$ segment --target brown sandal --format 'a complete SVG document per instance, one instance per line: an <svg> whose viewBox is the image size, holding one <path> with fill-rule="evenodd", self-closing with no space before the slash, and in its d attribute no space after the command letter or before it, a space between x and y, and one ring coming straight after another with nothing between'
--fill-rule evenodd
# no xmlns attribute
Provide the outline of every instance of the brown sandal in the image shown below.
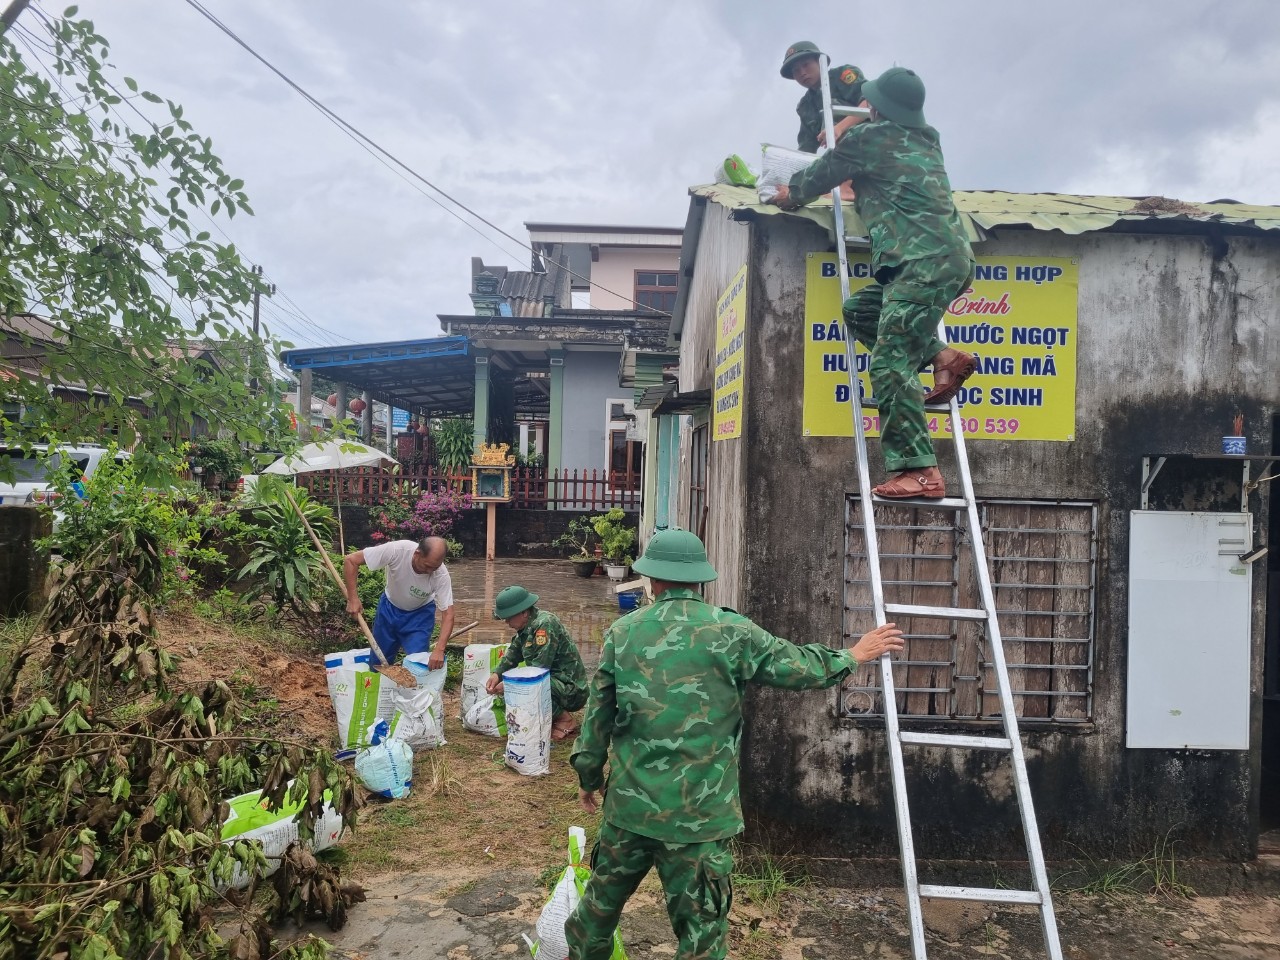
<svg viewBox="0 0 1280 960"><path fill-rule="evenodd" d="M883 483L873 488L872 493L877 496L888 499L940 499L945 497L945 482L941 476L930 478L920 468L901 472Z"/></svg>
<svg viewBox="0 0 1280 960"><path fill-rule="evenodd" d="M957 350L957 354L950 362L933 364L933 371L935 386L925 395L924 402L928 404L948 404L964 383L976 370L976 361L973 355ZM939 377L942 372L951 375L945 383L940 382Z"/></svg>

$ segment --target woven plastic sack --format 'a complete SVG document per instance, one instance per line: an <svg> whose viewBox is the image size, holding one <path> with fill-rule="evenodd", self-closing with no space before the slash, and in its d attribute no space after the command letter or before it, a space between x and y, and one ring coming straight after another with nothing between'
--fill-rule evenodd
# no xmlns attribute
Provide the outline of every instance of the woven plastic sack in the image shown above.
<svg viewBox="0 0 1280 960"><path fill-rule="evenodd" d="M418 674L417 687L401 687L385 676L370 668L370 652L367 647L325 655L326 676L331 700L336 715L341 752L351 756L357 750L370 746L369 732L379 720L387 720L391 735L403 740L414 750L436 747L444 743L442 694L446 673L444 669ZM411 671L421 670L423 663L408 663L414 658L406 658Z"/></svg>
<svg viewBox="0 0 1280 960"><path fill-rule="evenodd" d="M583 828L575 826L569 829L568 865L559 879L535 926L536 940L524 937L532 956L541 960L567 960L569 952L564 927L566 920L579 903L590 872L583 864L586 840ZM610 960L627 960L619 931L615 929Z"/></svg>
<svg viewBox="0 0 1280 960"><path fill-rule="evenodd" d="M716 170L714 182L740 186L752 187L756 186L757 178L749 169L744 160L736 154L726 158Z"/></svg>
<svg viewBox="0 0 1280 960"><path fill-rule="evenodd" d="M524 666L507 671L503 676L508 741L505 759L508 766L525 775L541 775L549 773L552 717L550 674L548 668Z"/></svg>
<svg viewBox="0 0 1280 960"><path fill-rule="evenodd" d="M280 809L269 812L259 790L228 799L229 814L221 829L220 838L226 845L241 840L255 840L261 843L267 862L266 877L275 872L290 844L300 840L295 817L302 807L301 802L291 804L287 799ZM327 849L339 843L343 836L344 826L341 815L330 805L331 795L326 791L324 808L314 824L314 837L307 845L313 852ZM237 864L229 885L239 889L248 886L249 875Z"/></svg>
<svg viewBox="0 0 1280 960"><path fill-rule="evenodd" d="M389 735L387 721L378 721L370 735L372 745L359 751L355 760L355 771L365 786L375 794L391 800L408 796L411 790L413 767L413 752L409 745L402 740Z"/></svg>
<svg viewBox="0 0 1280 960"><path fill-rule="evenodd" d="M494 737L504 737L508 733L504 698L487 695L475 702L463 718L464 727L471 731Z"/></svg>
<svg viewBox="0 0 1280 960"><path fill-rule="evenodd" d="M473 705L488 695L485 689L485 684L488 678L494 671L508 648L508 644L469 644L464 648L464 653L459 716L464 722Z"/></svg>
<svg viewBox="0 0 1280 960"><path fill-rule="evenodd" d="M769 203L777 194L777 187L789 184L791 177L796 173L805 169L816 160L816 155L768 144L762 144L762 170L756 184L760 201Z"/></svg>

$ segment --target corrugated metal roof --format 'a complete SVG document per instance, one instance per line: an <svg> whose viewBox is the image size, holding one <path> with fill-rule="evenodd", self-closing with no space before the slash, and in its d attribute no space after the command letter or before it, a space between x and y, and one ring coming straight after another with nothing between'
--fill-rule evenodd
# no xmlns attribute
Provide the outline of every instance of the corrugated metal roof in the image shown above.
<svg viewBox="0 0 1280 960"><path fill-rule="evenodd" d="M1110 229L1120 224L1160 221L1228 225L1245 229L1280 230L1280 206L1264 206L1225 201L1210 203L1190 203L1162 198L1091 196L1047 193L1015 193L999 191L955 191L956 208L963 214L973 242L985 239L987 230L999 227L1026 227L1039 230L1057 230L1070 235ZM715 184L690 188L693 195L707 198L734 211L748 211L760 215L780 214L808 218L830 230L832 225L831 200L826 196L796 211L781 211L776 206L761 204L754 189ZM851 204L845 203L846 232L851 236L867 232Z"/></svg>

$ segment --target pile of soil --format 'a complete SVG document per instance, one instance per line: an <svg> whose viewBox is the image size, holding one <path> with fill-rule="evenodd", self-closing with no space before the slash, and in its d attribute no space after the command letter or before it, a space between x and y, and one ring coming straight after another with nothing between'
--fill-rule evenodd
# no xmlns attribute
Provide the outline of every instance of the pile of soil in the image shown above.
<svg viewBox="0 0 1280 960"><path fill-rule="evenodd" d="M1207 212L1192 204L1180 200L1156 196L1151 196L1138 201L1126 212L1133 214L1155 214L1166 213L1181 214L1193 216L1206 216Z"/></svg>

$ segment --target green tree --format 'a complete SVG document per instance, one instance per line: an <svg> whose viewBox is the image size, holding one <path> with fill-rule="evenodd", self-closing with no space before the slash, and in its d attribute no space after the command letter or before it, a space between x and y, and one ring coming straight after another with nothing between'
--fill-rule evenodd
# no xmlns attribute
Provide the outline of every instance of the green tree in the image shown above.
<svg viewBox="0 0 1280 960"><path fill-rule="evenodd" d="M244 321L257 282L233 245L220 243L191 223L195 210L212 216L252 213L242 182L226 173L209 140L194 131L180 105L145 90L110 68L108 43L71 7L57 20L32 7L22 19L34 31L46 31L51 69L19 50L13 29L0 38L0 302L0 339L24 339L31 331L27 313L51 322L58 347L40 357L38 377L6 382L6 399L20 401L28 411L21 423L0 416L0 439L12 444L48 439L68 441L114 435L124 447L139 442L148 451L170 450L175 432L197 415L252 444L288 416L269 391L255 397L248 385L253 377L268 379L264 357L277 346L247 333ZM70 401L45 385L84 385L91 399ZM191 362L192 355L211 351L216 363ZM164 115L160 122L137 120L146 110Z"/></svg>

